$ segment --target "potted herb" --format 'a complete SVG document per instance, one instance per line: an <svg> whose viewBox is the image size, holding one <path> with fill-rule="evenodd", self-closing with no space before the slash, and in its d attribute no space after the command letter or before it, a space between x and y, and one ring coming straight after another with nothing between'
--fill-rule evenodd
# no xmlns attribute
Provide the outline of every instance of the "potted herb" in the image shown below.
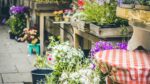
<svg viewBox="0 0 150 84"><path fill-rule="evenodd" d="M36 10L41 11L51 11L58 10L62 10L70 8L70 3L71 5L72 0L45 0L47 1L43 0L35 0L34 6Z"/></svg>
<svg viewBox="0 0 150 84"><path fill-rule="evenodd" d="M135 5L134 4L135 0L118 0L119 4L120 7L125 8L134 8Z"/></svg>
<svg viewBox="0 0 150 84"><path fill-rule="evenodd" d="M136 2L135 9L146 10L150 10L150 0L137 0Z"/></svg>

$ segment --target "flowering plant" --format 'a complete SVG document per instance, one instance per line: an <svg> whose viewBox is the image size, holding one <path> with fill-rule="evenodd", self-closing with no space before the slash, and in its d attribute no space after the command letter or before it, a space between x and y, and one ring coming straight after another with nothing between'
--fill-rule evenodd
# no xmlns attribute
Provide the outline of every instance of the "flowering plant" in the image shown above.
<svg viewBox="0 0 150 84"><path fill-rule="evenodd" d="M37 55L36 60L34 64L35 67L40 68L50 68L50 63L51 65L50 61L49 56L38 56Z"/></svg>
<svg viewBox="0 0 150 84"><path fill-rule="evenodd" d="M36 28L25 28L23 31L23 37L18 38L18 41L22 41L20 42L27 41L29 43L35 44L39 42L39 37L38 32Z"/></svg>
<svg viewBox="0 0 150 84"><path fill-rule="evenodd" d="M77 66L77 63L81 63L82 61L83 56L84 56L83 52L79 49L76 49L70 46L69 42L63 42L65 43L58 44L52 47L51 46L51 51L49 51L49 54L51 54L51 62L52 62L51 66L54 70L54 72L50 75L51 76L47 78L47 81L50 83L55 83L53 84L60 82L59 80L58 80L61 75L64 71L66 71L70 72L75 71L75 67Z"/></svg>
<svg viewBox="0 0 150 84"><path fill-rule="evenodd" d="M63 14L63 10L59 10L61 11L55 11L52 13L56 16L61 16Z"/></svg>
<svg viewBox="0 0 150 84"><path fill-rule="evenodd" d="M28 7L20 6L13 6L11 7L10 8L10 14L16 15L17 14L23 14L28 12L29 10L29 8Z"/></svg>
<svg viewBox="0 0 150 84"><path fill-rule="evenodd" d="M81 64L77 63L78 67L75 68L77 68L76 70L72 72L64 71L59 79L60 83L61 84L102 84L100 83L104 84L105 83L102 77L102 75L99 69L99 67L92 63L91 63L89 59L84 59L83 63Z"/></svg>
<svg viewBox="0 0 150 84"><path fill-rule="evenodd" d="M119 42L114 45L110 42L103 41L99 41L98 43L97 41L91 50L91 56L93 56L98 52L102 50L106 50L115 49L125 49L126 51L127 47L127 42Z"/></svg>

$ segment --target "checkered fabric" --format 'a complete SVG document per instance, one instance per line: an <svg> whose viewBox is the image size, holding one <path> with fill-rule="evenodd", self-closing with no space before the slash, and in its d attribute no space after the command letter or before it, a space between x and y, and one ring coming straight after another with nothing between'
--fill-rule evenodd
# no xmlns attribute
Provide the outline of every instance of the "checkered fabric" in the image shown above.
<svg viewBox="0 0 150 84"><path fill-rule="evenodd" d="M140 51L135 51L119 50L106 50L98 52L95 56L96 60L100 63L101 67L100 69L104 72L110 71L109 70L111 65L111 68L109 76L111 78L115 81L122 84L150 84L150 52ZM106 65L105 68L102 66ZM108 67L109 65L109 69Z"/></svg>

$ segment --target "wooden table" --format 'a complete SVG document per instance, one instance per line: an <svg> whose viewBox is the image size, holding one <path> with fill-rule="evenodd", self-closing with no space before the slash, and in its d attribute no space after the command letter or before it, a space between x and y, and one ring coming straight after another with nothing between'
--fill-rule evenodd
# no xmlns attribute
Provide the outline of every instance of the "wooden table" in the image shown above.
<svg viewBox="0 0 150 84"><path fill-rule="evenodd" d="M60 22L52 22L55 24L60 24L60 28L61 26L60 30L60 34L61 40L60 38L61 42L64 42L64 36L65 38L64 34L65 36L64 28L65 30L65 24L72 24L69 22L62 21Z"/></svg>
<svg viewBox="0 0 150 84"><path fill-rule="evenodd" d="M90 42L95 42L99 41L99 38L89 33L85 32L82 31L77 29L78 28L73 28L74 30L74 36L73 34L74 40L74 46L75 48L79 48L80 47L79 42L80 38L79 40L79 36L80 36L86 39L92 41ZM86 42L88 41L85 41L85 45L88 46Z"/></svg>
<svg viewBox="0 0 150 84"><path fill-rule="evenodd" d="M135 50L137 51L131 51L116 49L112 50L102 50L95 55L95 58L99 64L100 68L100 70L104 73L108 73L107 77L111 78L114 81L120 84L149 84L150 82L150 60L150 52L141 51Z"/></svg>
<svg viewBox="0 0 150 84"><path fill-rule="evenodd" d="M80 44L79 40L80 41L79 37L83 37L84 45L83 44L84 47L88 46L89 42L87 41L89 41L93 43L97 42L101 40L104 40L118 38L130 38L130 36L123 36L117 35L119 36L114 35L110 36L98 36L94 35L89 32L85 32L77 29L77 28L74 27L73 30L74 28L74 36L73 34L74 38L74 46L75 48L79 48L80 47L79 42ZM91 46L90 45L90 47L91 47Z"/></svg>
<svg viewBox="0 0 150 84"><path fill-rule="evenodd" d="M43 55L44 49L45 48L44 41L44 17L53 16L54 16L52 12L36 12L39 14L37 14L40 18L40 54Z"/></svg>

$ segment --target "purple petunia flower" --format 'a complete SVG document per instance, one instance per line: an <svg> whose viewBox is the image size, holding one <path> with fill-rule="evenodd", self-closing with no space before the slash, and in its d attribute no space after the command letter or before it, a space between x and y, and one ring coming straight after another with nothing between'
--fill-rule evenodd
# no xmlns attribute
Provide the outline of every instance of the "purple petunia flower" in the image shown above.
<svg viewBox="0 0 150 84"><path fill-rule="evenodd" d="M28 7L20 6L14 6L10 7L10 13L16 15L17 14L21 14L25 13L30 9Z"/></svg>
<svg viewBox="0 0 150 84"><path fill-rule="evenodd" d="M102 50L106 50L117 49L123 49L127 50L127 42L122 42L116 43L114 46L111 42L103 41L98 41L100 42L96 42L94 46L92 47L90 52L91 56L93 56L98 52Z"/></svg>
<svg viewBox="0 0 150 84"><path fill-rule="evenodd" d="M96 66L95 64L91 63L90 66L91 69L94 70Z"/></svg>

